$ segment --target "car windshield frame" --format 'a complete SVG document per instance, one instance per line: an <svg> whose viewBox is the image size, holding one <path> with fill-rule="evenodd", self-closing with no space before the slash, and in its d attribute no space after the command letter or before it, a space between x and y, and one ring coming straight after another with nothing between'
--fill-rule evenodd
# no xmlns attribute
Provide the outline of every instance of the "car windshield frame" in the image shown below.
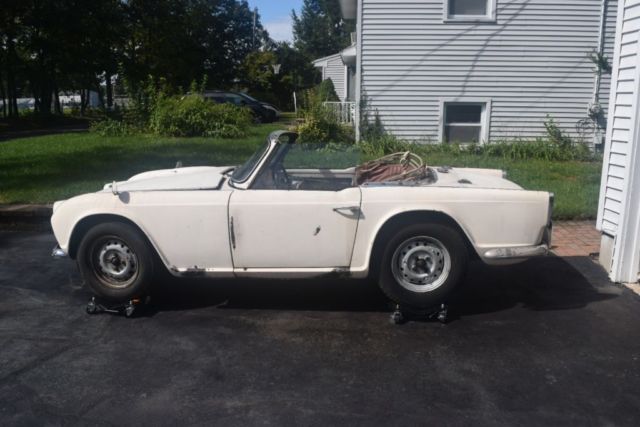
<svg viewBox="0 0 640 427"><path fill-rule="evenodd" d="M230 182L239 184L244 183L250 178L262 160L269 154L271 142L267 140L259 149L255 151L253 155L243 164L237 167L233 172L230 178Z"/></svg>

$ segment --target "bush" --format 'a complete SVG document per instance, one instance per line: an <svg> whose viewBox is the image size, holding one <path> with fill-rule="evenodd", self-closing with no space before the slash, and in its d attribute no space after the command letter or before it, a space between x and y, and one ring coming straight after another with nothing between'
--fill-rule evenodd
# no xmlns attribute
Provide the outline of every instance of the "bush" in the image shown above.
<svg viewBox="0 0 640 427"><path fill-rule="evenodd" d="M304 122L298 126L296 130L299 135L298 141L304 143L327 143L331 142L338 143L353 143L355 137L352 128L343 125L337 121L329 111L323 113L319 113L307 115Z"/></svg>
<svg viewBox="0 0 640 427"><path fill-rule="evenodd" d="M570 148L573 144L572 138L562 132L562 131L551 116L547 114L547 120L543 123L547 134L547 137L550 143L557 145L563 148Z"/></svg>
<svg viewBox="0 0 640 427"><path fill-rule="evenodd" d="M564 146L544 140L540 139L535 141L513 141L483 144L471 144L467 145L447 144L428 144L417 147L418 151L427 155L430 153L443 153L455 156L467 155L471 154L479 156L490 157L497 157L512 160L535 160L558 161L567 161L571 160L580 161L594 161L597 157L586 146L582 145L568 146Z"/></svg>
<svg viewBox="0 0 640 427"><path fill-rule="evenodd" d="M511 160L528 160L567 161L571 160L580 161L592 161L598 158L586 145L576 143L558 127L552 117L548 116L544 124L547 133L546 138L540 138L534 141L520 140L481 144L413 144L402 140L387 132L384 127L377 112L374 113L373 122L365 99L361 106L361 130L362 140L360 144L364 153L370 156L380 156L396 152L412 150L422 155L437 154L447 154L452 156L473 155L488 157L498 157Z"/></svg>
<svg viewBox="0 0 640 427"><path fill-rule="evenodd" d="M90 132L96 133L102 136L116 137L119 136L126 136L137 133L135 129L131 126L123 121L122 121L109 118L99 121L92 122L90 126Z"/></svg>
<svg viewBox="0 0 640 427"><path fill-rule="evenodd" d="M198 136L232 138L245 137L252 122L251 112L247 109L228 104L216 104L204 99L199 95L188 95L183 97L164 97L157 100L150 114L149 127L152 132L165 136L172 136L189 137Z"/></svg>
<svg viewBox="0 0 640 427"><path fill-rule="evenodd" d="M305 143L327 143L331 142L340 143L353 143L355 139L354 131L352 126L342 124L334 112L325 106L324 102L332 99L331 91L336 100L338 100L333 84L330 80L325 80L320 85L305 92L303 107L301 114L304 120L295 130L299 134L298 141Z"/></svg>
<svg viewBox="0 0 640 427"><path fill-rule="evenodd" d="M319 84L316 89L318 97L321 102L339 102L340 100L335 89L332 79L326 79Z"/></svg>

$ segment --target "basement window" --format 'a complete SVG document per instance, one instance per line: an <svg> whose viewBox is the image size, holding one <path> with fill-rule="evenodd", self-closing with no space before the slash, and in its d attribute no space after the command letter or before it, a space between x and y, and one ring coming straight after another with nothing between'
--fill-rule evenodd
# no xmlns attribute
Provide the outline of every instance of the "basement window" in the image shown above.
<svg viewBox="0 0 640 427"><path fill-rule="evenodd" d="M445 22L465 21L468 22L495 22L496 16L496 0L444 0L445 4L444 19Z"/></svg>
<svg viewBox="0 0 640 427"><path fill-rule="evenodd" d="M446 102L443 107L443 114L444 114L442 138L443 142L460 144L471 143L482 143L486 138L485 134L487 130L486 123L487 110L486 103L468 103Z"/></svg>

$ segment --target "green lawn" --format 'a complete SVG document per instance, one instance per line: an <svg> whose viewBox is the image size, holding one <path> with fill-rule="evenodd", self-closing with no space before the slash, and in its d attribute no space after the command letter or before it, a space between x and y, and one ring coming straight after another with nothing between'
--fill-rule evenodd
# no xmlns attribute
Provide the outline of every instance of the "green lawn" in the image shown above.
<svg viewBox="0 0 640 427"><path fill-rule="evenodd" d="M248 138L240 140L230 140L206 138L165 138L150 136L116 137L103 137L93 134L65 134L12 140L0 143L0 203L45 203L100 189L107 182L126 179L137 173L149 170L174 167L179 159L184 166L203 165L234 165L243 162L265 138L270 131L286 127L281 123L253 127ZM509 178L528 189L553 191L556 195L556 206L555 215L556 219L579 218L594 218L596 214L601 166L600 162L556 162L532 160L516 161L468 155L458 156L430 154L427 163L431 165L441 165L498 168L508 170Z"/></svg>
<svg viewBox="0 0 640 427"><path fill-rule="evenodd" d="M590 162L564 161L524 160L514 161L497 158L474 156L470 155L453 157L448 155L440 155L436 154L427 159L428 163L434 165L447 165L461 167L473 167L502 169L507 171L509 179L530 190L541 190L553 192L556 196L554 219L595 219L597 214L597 207L599 195L602 161Z"/></svg>
<svg viewBox="0 0 640 427"><path fill-rule="evenodd" d="M0 203L45 203L100 189L107 182L126 179L135 174L149 170L174 167L179 160L186 166L213 165L236 165L248 158L271 131L286 128L282 123L253 126L248 138L238 140L205 138L166 138L146 135L123 137L102 137L93 133L73 134L63 134L10 140L0 143Z"/></svg>

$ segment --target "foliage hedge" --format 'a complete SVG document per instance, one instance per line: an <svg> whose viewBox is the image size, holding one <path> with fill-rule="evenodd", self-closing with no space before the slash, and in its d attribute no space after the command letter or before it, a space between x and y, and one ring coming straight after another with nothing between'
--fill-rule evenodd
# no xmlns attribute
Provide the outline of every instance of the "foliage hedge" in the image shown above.
<svg viewBox="0 0 640 427"><path fill-rule="evenodd" d="M252 122L251 112L247 109L228 104L217 104L204 99L199 95L188 95L181 97L168 97L158 99L150 115L149 124L150 130L156 134L164 136L189 137L200 136L211 137L238 138L246 136L248 129Z"/></svg>
<svg viewBox="0 0 640 427"><path fill-rule="evenodd" d="M140 133L152 133L159 136L182 137L204 137L237 138L245 137L253 121L252 113L248 108L240 107L230 104L220 104L204 99L201 94L206 84L206 79L199 86L196 82L192 83L188 96L177 94L168 87L164 81L150 78L146 84L131 93L131 105L124 109L105 113L101 120L93 123L91 127L92 131L103 136L122 136Z"/></svg>
<svg viewBox="0 0 640 427"><path fill-rule="evenodd" d="M298 141L304 143L353 143L355 140L354 128L350 125L346 125L340 122L338 117L329 109L325 107L324 102L339 100L333 84L331 80L327 79L314 88L305 91L302 106L301 115L304 121L294 129L299 134Z"/></svg>

